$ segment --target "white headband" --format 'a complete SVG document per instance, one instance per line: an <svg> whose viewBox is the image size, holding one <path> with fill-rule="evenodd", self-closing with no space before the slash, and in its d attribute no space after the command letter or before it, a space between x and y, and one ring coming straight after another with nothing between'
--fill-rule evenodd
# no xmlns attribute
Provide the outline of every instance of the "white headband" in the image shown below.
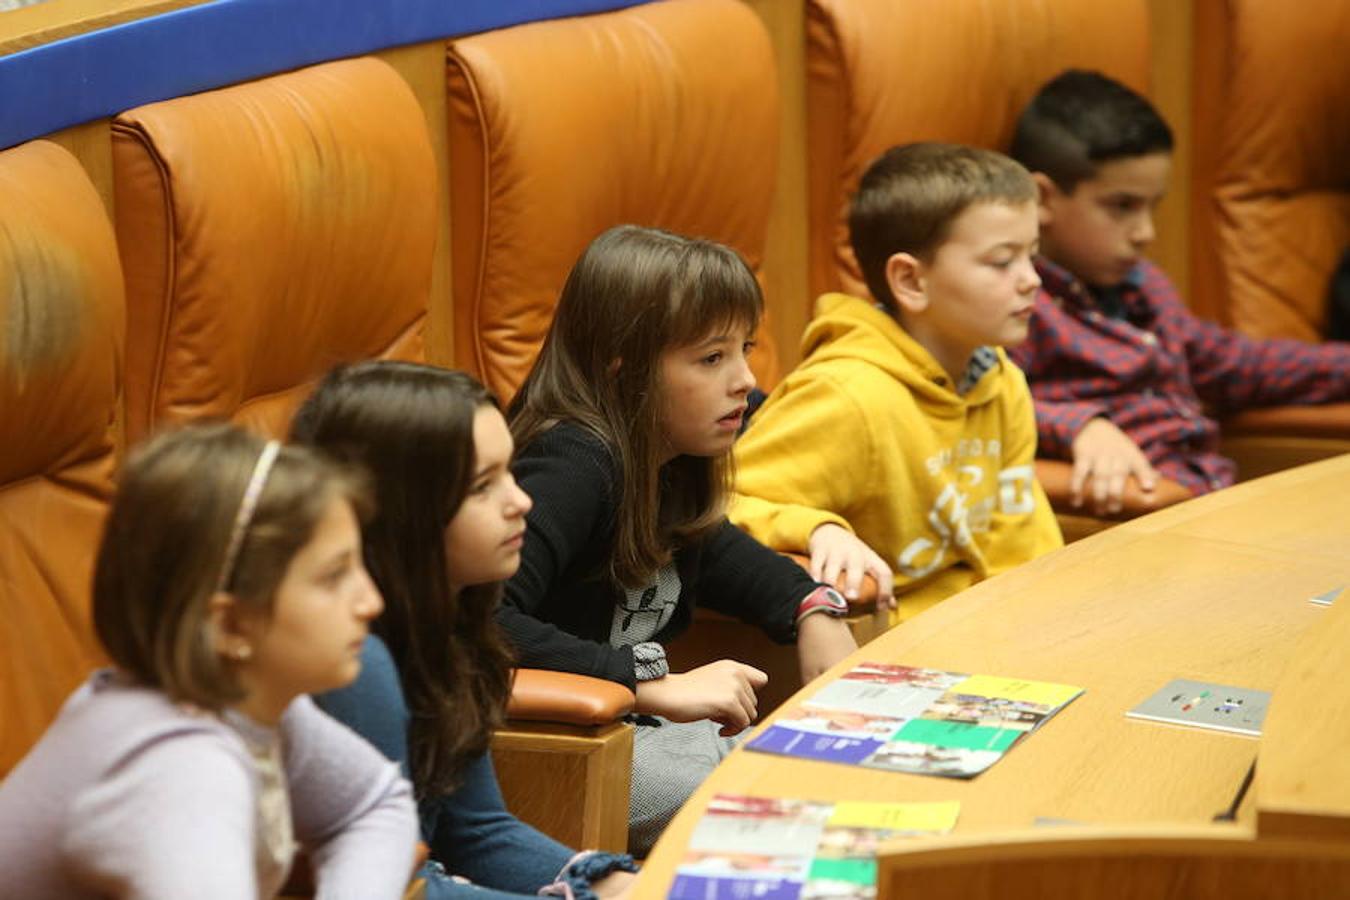
<svg viewBox="0 0 1350 900"><path fill-rule="evenodd" d="M225 591L230 582L245 535L256 510L256 506L269 474L281 448L280 441L272 440L267 442L256 463L238 509L217 585L217 591Z"/></svg>

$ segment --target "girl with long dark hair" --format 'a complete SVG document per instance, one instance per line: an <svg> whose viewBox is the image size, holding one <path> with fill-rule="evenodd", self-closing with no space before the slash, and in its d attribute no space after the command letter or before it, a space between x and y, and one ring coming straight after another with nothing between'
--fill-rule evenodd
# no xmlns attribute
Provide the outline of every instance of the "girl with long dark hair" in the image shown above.
<svg viewBox="0 0 1350 900"><path fill-rule="evenodd" d="M629 887L631 859L610 854L577 854L515 819L505 810L487 750L493 729L501 725L510 688L512 661L494 619L502 582L517 570L530 500L511 477L512 438L492 396L465 373L410 363L375 361L342 367L329 374L297 414L292 437L364 467L372 476L377 510L363 530L364 561L386 599L386 613L371 626L378 638L367 643L365 673L352 688L318 698L321 706L375 743L391 758L407 761L421 806L424 837L431 849L428 897L485 897L484 888L510 894L531 894L557 880L565 882L575 898L612 895ZM443 876L443 872L473 882L473 887Z"/></svg>

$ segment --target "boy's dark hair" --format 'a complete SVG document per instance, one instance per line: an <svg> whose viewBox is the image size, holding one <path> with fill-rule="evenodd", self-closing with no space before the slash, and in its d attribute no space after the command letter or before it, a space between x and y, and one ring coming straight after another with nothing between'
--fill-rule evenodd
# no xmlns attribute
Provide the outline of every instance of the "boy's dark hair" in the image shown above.
<svg viewBox="0 0 1350 900"><path fill-rule="evenodd" d="M1072 193L1081 181L1095 176L1100 163L1173 150L1172 131L1149 101L1128 87L1098 72L1070 69L1044 84L1026 107L1016 125L1010 155L1031 171L1046 173L1063 192Z"/></svg>
<svg viewBox="0 0 1350 900"><path fill-rule="evenodd" d="M874 299L895 315L898 307L885 275L887 261L893 254L904 252L928 260L948 236L952 222L972 204L988 202L1014 204L1033 202L1037 197L1034 181L1023 167L1001 153L981 148L939 143L915 143L891 148L874 161L863 175L851 205L848 222L851 245L865 281Z"/></svg>

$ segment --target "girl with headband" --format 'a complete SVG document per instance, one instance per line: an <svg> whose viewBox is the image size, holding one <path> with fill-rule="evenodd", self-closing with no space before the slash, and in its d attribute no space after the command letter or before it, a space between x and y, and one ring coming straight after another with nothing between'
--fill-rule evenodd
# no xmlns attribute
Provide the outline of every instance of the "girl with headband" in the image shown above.
<svg viewBox="0 0 1350 900"><path fill-rule="evenodd" d="M0 786L0 864L6 894L31 900L173 897L216 898L275 897L300 846L305 848L315 871L319 897L400 898L414 859L416 819L409 785L375 749L318 710L306 694L341 687L356 678L368 625L384 605L363 567L356 510L365 504L359 482L312 451L263 441L229 425L206 425L157 436L132 457L110 510L93 578L94 629L114 667L97 672L70 697L46 734Z"/></svg>

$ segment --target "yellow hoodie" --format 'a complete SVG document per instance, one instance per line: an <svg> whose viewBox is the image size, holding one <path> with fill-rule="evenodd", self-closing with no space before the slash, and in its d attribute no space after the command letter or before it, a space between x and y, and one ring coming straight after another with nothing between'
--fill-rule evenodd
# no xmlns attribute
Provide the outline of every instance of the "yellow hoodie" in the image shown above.
<svg viewBox="0 0 1350 900"><path fill-rule="evenodd" d="M729 511L733 522L767 545L781 551L805 552L811 531L830 521L849 528L891 564L900 603L891 623L901 621L968 586L1062 545L1059 528L1033 470L1036 436L1032 401L1022 372L997 348L996 362L962 395L931 355L884 312L865 301L841 294L822 295L802 340L802 363L774 390L736 445L736 492Z"/></svg>

